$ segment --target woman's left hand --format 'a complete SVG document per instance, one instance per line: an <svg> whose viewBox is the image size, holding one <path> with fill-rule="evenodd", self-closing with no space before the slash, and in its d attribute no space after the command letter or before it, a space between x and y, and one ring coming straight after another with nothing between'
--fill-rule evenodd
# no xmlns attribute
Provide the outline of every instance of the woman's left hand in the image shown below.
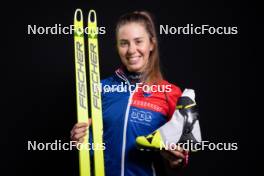
<svg viewBox="0 0 264 176"><path fill-rule="evenodd" d="M188 151L184 151L182 148L178 147L177 148L176 150L167 150L161 151L161 155L167 160L168 160L171 168L176 168L180 166L185 166L187 164L188 160L188 153L189 155Z"/></svg>

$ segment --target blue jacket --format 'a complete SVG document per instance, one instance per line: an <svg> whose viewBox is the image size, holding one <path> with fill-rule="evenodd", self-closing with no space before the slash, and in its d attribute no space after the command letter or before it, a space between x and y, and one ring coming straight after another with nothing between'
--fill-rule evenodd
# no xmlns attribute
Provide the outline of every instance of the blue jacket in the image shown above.
<svg viewBox="0 0 264 176"><path fill-rule="evenodd" d="M178 87L163 80L158 83L162 87L168 86L166 90L171 90L166 93L162 92L148 91L141 89L132 88L132 92L124 90L123 92L119 92L108 89L103 89L102 94L103 125L104 131L103 138L105 145L105 149L104 153L105 159L105 172L107 176L133 176L137 175L144 176L150 176L155 174L151 157L151 153L140 151L136 149L135 140L137 136L146 135L151 133L168 121L172 115L175 109L177 100L181 95L181 91ZM137 81L121 69L118 69L113 76L107 78L101 81L103 88L113 88L113 85L121 85L121 84L133 87Z"/></svg>

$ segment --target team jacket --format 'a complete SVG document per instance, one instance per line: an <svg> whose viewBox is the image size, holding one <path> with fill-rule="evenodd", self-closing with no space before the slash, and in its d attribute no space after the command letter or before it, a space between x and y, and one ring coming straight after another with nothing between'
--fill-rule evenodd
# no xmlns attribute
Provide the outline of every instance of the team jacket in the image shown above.
<svg viewBox="0 0 264 176"><path fill-rule="evenodd" d="M167 86L167 90L172 90L165 93L163 92L157 92L157 89L152 91L138 88L132 88L132 91L124 90L121 93L113 90L109 91L111 87L118 90L114 85L127 85L132 87L138 81L131 79L127 73L121 69L118 69L113 76L107 78L101 81L103 88L110 88L102 90L103 129L104 128L103 138L105 145L105 149L104 153L105 159L105 172L107 176L146 176L155 175L155 170L152 163L151 154L147 152L143 152L136 149L135 140L137 136L146 135L151 133L168 121L174 112L178 98L181 96L181 91L178 87L163 80L158 83L158 85L163 85L163 87Z"/></svg>

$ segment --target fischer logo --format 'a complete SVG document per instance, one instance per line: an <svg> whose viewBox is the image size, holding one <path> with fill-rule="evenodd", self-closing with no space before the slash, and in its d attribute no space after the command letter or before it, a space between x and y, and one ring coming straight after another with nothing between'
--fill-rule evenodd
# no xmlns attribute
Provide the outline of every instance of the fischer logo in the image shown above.
<svg viewBox="0 0 264 176"><path fill-rule="evenodd" d="M92 85L93 97L93 106L99 110L100 110L99 104L100 93L100 89L99 74L100 73L96 72L96 68L100 67L99 66L98 60L95 48L97 47L95 45L91 43L90 46L91 51L90 53L91 67L91 71L90 75L92 79L91 78Z"/></svg>
<svg viewBox="0 0 264 176"><path fill-rule="evenodd" d="M76 41L77 55L77 74L78 87L79 93L78 98L80 106L85 109L88 108L85 106L86 96L86 92L85 81L86 83L85 77L85 73L84 68L85 70L84 57L83 50L82 49L83 45L81 43L77 42Z"/></svg>
<svg viewBox="0 0 264 176"><path fill-rule="evenodd" d="M152 114L153 113L149 112L140 111L136 109L132 109L131 116L131 121L136 123L140 123L145 125L150 126L150 122L152 121Z"/></svg>

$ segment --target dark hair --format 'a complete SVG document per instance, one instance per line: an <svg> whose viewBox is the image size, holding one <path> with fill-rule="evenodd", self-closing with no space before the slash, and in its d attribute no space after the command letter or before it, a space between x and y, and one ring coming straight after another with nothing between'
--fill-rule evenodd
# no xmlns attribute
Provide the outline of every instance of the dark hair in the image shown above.
<svg viewBox="0 0 264 176"><path fill-rule="evenodd" d="M133 22L142 24L145 28L149 36L150 41L152 42L154 46L152 51L150 51L150 54L148 64L144 72L142 77L142 81L152 83L160 80L164 78L163 77L160 68L160 62L158 46L157 33L156 35L155 27L152 16L149 12L145 11L136 11L134 12L125 14L119 18L119 19L116 26L116 37L118 32L121 26L122 26L129 23L133 23Z"/></svg>

